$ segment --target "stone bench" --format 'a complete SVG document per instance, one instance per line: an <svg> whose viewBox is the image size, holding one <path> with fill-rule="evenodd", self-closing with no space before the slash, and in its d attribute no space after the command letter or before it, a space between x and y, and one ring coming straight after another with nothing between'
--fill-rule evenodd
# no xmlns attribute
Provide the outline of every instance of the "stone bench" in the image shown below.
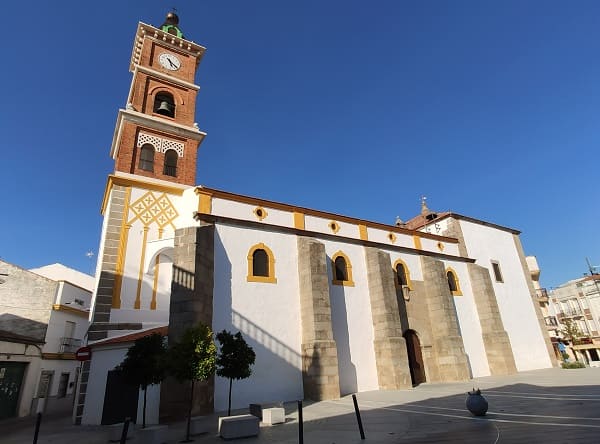
<svg viewBox="0 0 600 444"><path fill-rule="evenodd" d="M247 414L234 416L219 417L219 436L225 439L232 439L256 436L259 434L259 419L253 415Z"/></svg>
<svg viewBox="0 0 600 444"><path fill-rule="evenodd" d="M282 408L284 407L282 402L269 402L271 403L253 404L249 404L249 412L261 420L263 419L263 410L269 408Z"/></svg>
<svg viewBox="0 0 600 444"><path fill-rule="evenodd" d="M121 437L124 423L115 423L117 424L107 425L109 438L107 439L111 442L120 442ZM127 437L128 440L133 438L135 434L135 424L131 421L128 426Z"/></svg>
<svg viewBox="0 0 600 444"><path fill-rule="evenodd" d="M284 423L285 421L285 409L281 407L274 407L270 408L262 408L262 422L270 425Z"/></svg>
<svg viewBox="0 0 600 444"><path fill-rule="evenodd" d="M165 444L168 440L168 425L155 425L153 426L149 426L145 428L141 428L137 430L138 441L145 444Z"/></svg>

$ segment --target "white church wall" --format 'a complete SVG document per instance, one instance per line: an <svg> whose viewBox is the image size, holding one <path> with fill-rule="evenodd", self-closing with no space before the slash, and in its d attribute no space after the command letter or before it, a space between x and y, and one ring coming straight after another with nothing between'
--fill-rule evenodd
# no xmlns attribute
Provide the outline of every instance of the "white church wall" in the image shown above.
<svg viewBox="0 0 600 444"><path fill-rule="evenodd" d="M491 271L491 260L498 261L504 282L496 282L493 272L490 273L504 327L509 336L517 369L519 371L550 367L551 363L534 308L533 301L530 294L525 275L513 237L512 233L502 230L463 220L460 223L469 257L476 259L476 264L487 268Z"/></svg>
<svg viewBox="0 0 600 444"><path fill-rule="evenodd" d="M465 263L450 261L444 261L445 267L450 267L456 274L461 292L463 296L453 296L455 306L459 323L460 332L473 377L489 376L491 374L483 341L480 321L467 268Z"/></svg>
<svg viewBox="0 0 600 444"><path fill-rule="evenodd" d="M171 278L172 262L171 258L174 241L174 228L170 223L160 227L157 222L148 223L135 216L134 210L130 209L128 216L129 228L126 232L127 240L120 295L121 305L119 309L112 309L110 315L110 322L116 323L123 322L140 322L146 325L155 324L163 325L168 323L169 315L170 282ZM176 206L182 200L179 196L167 194L167 198L176 209L178 215L173 221L173 225L178 226L182 219L194 220L181 213L183 209ZM147 190L132 188L130 199L131 206L135 207L134 203L147 194ZM155 282L156 255L160 256L160 261L158 265L158 278ZM155 197L161 196L162 192L152 192ZM139 308L134 307L139 294ZM156 299L156 307L153 307L153 299Z"/></svg>
<svg viewBox="0 0 600 444"><path fill-rule="evenodd" d="M254 212L258 205L250 204L219 198L212 198L212 209L211 214L215 215L244 220L253 221L260 221L260 219ZM261 221L267 224L289 227L293 227L293 212L280 210L265 206L261 206L266 212L266 216Z"/></svg>
<svg viewBox="0 0 600 444"><path fill-rule="evenodd" d="M310 215L305 215L305 230L310 231L327 234L333 234L338 236L351 238L355 239L359 239L359 232L358 225L336 220L333 218L328 218L318 217ZM332 229L330 225L333 221L337 226L337 231Z"/></svg>
<svg viewBox="0 0 600 444"><path fill-rule="evenodd" d="M338 362L341 394L345 394L378 389L378 380L373 343L374 337L372 316L368 286L364 248L362 246L330 241L322 241L325 245L326 253L328 257L328 271L330 286L330 293L333 333L338 348ZM352 278L355 286L348 286L332 285L331 258L339 251L343 252L349 260L352 266Z"/></svg>
<svg viewBox="0 0 600 444"><path fill-rule="evenodd" d="M422 281L423 277L420 260L420 256L416 255L417 254L400 253L390 250L384 250L390 254L391 266L399 259L403 261L408 269L409 278L412 280Z"/></svg>
<svg viewBox="0 0 600 444"><path fill-rule="evenodd" d="M301 349L301 334L297 252L297 240L295 236L247 228L231 227L217 224L215 232L213 318L213 327L215 334L224 329L234 332L240 331L256 353L256 360L251 378L233 382L232 408L246 407L249 403L303 399ZM274 254L276 283L247 282L249 249L259 243L264 243ZM215 410L221 411L227 408L228 380L217 377L215 381Z"/></svg>
<svg viewBox="0 0 600 444"><path fill-rule="evenodd" d="M393 233L395 237L395 241L390 241L389 235L393 232L371 227L367 227L367 233L369 241L377 242L386 245L390 245L411 248L415 248L413 237L412 235L394 232Z"/></svg>

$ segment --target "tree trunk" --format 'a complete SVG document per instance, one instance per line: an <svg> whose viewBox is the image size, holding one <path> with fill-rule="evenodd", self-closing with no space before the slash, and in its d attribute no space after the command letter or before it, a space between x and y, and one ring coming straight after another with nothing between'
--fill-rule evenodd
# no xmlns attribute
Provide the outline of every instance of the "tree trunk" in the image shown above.
<svg viewBox="0 0 600 444"><path fill-rule="evenodd" d="M147 385L144 389L144 393L143 408L143 424L142 428L145 428L146 426L146 406L147 396L146 398L147 392Z"/></svg>
<svg viewBox="0 0 600 444"><path fill-rule="evenodd" d="M229 381L229 389L228 406L228 416L231 416L231 401L232 383L232 378L230 378Z"/></svg>
<svg viewBox="0 0 600 444"><path fill-rule="evenodd" d="M195 380L191 380L191 387L190 400L188 414L186 430L186 440L183 442L191 442L190 437L190 433L191 419L193 403L194 385Z"/></svg>

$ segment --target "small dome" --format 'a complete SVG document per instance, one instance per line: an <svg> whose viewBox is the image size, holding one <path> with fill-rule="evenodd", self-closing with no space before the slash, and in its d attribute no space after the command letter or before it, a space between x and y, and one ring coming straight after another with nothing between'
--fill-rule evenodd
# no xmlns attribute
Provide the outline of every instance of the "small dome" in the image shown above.
<svg viewBox="0 0 600 444"><path fill-rule="evenodd" d="M179 23L179 19L177 15L173 12L169 12L166 17L165 24L172 25L178 25Z"/></svg>

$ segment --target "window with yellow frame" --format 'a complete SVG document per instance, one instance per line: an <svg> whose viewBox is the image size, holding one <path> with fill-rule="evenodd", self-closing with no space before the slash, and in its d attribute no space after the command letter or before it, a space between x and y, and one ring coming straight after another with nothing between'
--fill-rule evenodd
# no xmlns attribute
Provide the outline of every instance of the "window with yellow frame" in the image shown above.
<svg viewBox="0 0 600 444"><path fill-rule="evenodd" d="M460 288L460 285L458 277L455 271L451 268L447 268L446 271L446 276L448 281L448 285L451 292L453 296L462 296L462 292Z"/></svg>
<svg viewBox="0 0 600 444"><path fill-rule="evenodd" d="M354 282L352 278L352 266L350 260L343 252L339 251L331 258L332 278L332 284L336 285L349 286L354 286Z"/></svg>
<svg viewBox="0 0 600 444"><path fill-rule="evenodd" d="M247 258L248 264L248 270L247 281L251 282L274 283L278 282L275 276L275 261L273 253L264 243L259 243L250 248Z"/></svg>
<svg viewBox="0 0 600 444"><path fill-rule="evenodd" d="M400 259L395 261L393 267L395 284L397 288L407 287L410 290L412 290L412 285L410 277L410 273L409 269L404 261Z"/></svg>

